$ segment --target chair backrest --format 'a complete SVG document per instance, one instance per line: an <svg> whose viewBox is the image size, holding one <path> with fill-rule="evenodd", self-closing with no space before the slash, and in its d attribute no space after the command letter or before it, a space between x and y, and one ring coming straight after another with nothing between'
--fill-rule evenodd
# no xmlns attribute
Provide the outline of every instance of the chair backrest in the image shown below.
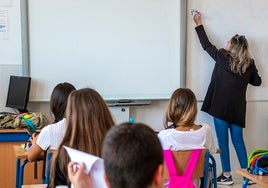
<svg viewBox="0 0 268 188"><path fill-rule="evenodd" d="M187 164L187 163L192 151L191 150L187 150L185 151L172 151L173 158L174 160L175 166L179 175L182 175ZM206 156L207 150L205 149L203 149L201 153L197 163L192 177L195 178L205 177L204 176L204 172L206 160ZM169 179L169 174L165 163L164 168L164 179Z"/></svg>
<svg viewBox="0 0 268 188"><path fill-rule="evenodd" d="M57 150L55 150L49 149L46 154L45 167L44 173L43 184L47 184L49 183L50 173L51 162L52 156Z"/></svg>

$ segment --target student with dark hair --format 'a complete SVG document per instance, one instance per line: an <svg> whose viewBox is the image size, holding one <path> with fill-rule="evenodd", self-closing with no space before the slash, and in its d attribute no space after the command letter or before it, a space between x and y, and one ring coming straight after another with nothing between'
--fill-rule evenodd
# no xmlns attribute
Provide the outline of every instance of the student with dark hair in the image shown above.
<svg viewBox="0 0 268 188"><path fill-rule="evenodd" d="M75 88L72 84L65 82L64 83L60 83L56 85L52 92L50 99L50 110L54 117L54 123L46 126L41 130L40 134L36 135L37 134L33 134L30 140L31 140L32 144L31 148L26 152L29 161L35 161L40 154L44 151L48 149L57 149L62 139L65 132L65 112L67 104L67 100L70 93L75 90Z"/></svg>
<svg viewBox="0 0 268 188"><path fill-rule="evenodd" d="M54 188L58 185L65 185L70 186L70 181L68 180L67 167L70 159L66 151L63 146L67 146L96 156L101 156L101 150L104 138L104 137L109 129L114 126L114 122L111 114L107 105L101 96L98 92L92 89L88 88L84 88L79 90L73 91L70 95L68 99L66 114L66 129L65 134L59 147L56 154L54 156L52 161L50 181L48 187Z"/></svg>
<svg viewBox="0 0 268 188"><path fill-rule="evenodd" d="M234 35L227 43L226 48L217 49L209 40L202 24L200 12L196 12L193 19L196 25L196 31L203 49L215 60L214 68L210 83L201 110L204 111L213 116L215 128L219 146L221 151L220 155L223 173L217 179L218 184L229 185L233 184L231 173L229 150L229 144L228 131L230 131L231 139L237 155L241 168L247 168L247 154L243 136L243 128L245 128L246 104L246 93L248 84L255 86L260 86L262 81L254 62L249 52L249 47L247 39L242 35Z"/></svg>
<svg viewBox="0 0 268 188"><path fill-rule="evenodd" d="M123 123L110 129L105 137L102 150L102 158L104 159L105 173L105 179L108 188L163 188L163 158L161 145L154 131L146 125L141 123ZM76 164L72 161L68 167L69 177L75 188L87 188L91 187L90 177L83 172L84 166L76 170L72 167Z"/></svg>

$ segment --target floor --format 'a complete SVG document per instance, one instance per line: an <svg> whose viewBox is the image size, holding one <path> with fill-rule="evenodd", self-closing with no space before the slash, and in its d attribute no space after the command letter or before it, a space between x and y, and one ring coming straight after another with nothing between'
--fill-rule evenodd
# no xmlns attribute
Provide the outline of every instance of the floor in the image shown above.
<svg viewBox="0 0 268 188"><path fill-rule="evenodd" d="M240 174L232 173L232 175L234 183L232 186L226 186L218 185L218 188L242 188L242 183L243 181L242 176L238 175ZM260 188L261 186L255 184L253 185L248 185L247 188Z"/></svg>

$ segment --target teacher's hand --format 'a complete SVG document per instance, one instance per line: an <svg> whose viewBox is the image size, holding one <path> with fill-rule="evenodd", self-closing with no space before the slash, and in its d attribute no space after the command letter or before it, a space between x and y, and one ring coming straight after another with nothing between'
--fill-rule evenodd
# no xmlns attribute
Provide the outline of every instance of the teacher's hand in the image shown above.
<svg viewBox="0 0 268 188"><path fill-rule="evenodd" d="M202 13L198 12L194 14L193 18L196 25L197 26L203 25L202 24L201 18L201 14Z"/></svg>

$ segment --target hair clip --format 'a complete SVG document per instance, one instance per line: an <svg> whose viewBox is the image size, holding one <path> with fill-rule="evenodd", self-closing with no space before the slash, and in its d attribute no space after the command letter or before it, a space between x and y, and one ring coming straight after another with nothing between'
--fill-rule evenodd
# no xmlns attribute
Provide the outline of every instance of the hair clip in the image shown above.
<svg viewBox="0 0 268 188"><path fill-rule="evenodd" d="M245 36L244 35L240 35L236 34L234 37L236 40L238 42L240 38L245 38Z"/></svg>

